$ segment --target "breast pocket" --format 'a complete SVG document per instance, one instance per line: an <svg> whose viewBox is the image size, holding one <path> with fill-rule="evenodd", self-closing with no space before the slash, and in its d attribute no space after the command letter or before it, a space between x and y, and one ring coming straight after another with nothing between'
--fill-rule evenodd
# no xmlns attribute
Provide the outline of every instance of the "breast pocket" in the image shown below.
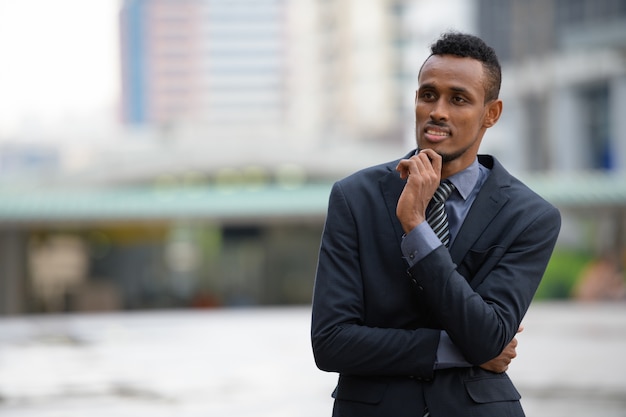
<svg viewBox="0 0 626 417"><path fill-rule="evenodd" d="M473 249L468 251L460 263L458 270L470 283L473 288L477 288L480 283L490 271L494 268L505 253L505 248L502 246L492 246L485 249Z"/></svg>

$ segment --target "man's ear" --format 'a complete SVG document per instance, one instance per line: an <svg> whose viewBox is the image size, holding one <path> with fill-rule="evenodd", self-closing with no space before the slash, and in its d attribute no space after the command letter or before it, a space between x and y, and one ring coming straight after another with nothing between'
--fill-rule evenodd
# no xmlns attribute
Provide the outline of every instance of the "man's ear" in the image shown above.
<svg viewBox="0 0 626 417"><path fill-rule="evenodd" d="M488 103L487 106L486 114L483 125L485 128L489 128L496 124L500 117L502 113L503 104L501 99L497 99Z"/></svg>

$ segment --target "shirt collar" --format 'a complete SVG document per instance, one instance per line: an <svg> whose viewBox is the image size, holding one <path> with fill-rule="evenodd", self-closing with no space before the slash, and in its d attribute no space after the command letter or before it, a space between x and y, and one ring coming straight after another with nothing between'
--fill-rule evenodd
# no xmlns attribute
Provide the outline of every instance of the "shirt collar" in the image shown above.
<svg viewBox="0 0 626 417"><path fill-rule="evenodd" d="M466 200L474 188L479 178L479 165L477 157L472 164L465 169L447 178L456 188L463 199Z"/></svg>

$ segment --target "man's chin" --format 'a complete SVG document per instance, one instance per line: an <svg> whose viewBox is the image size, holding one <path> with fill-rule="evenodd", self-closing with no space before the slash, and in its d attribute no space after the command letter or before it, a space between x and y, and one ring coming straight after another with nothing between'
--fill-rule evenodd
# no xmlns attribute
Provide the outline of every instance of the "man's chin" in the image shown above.
<svg viewBox="0 0 626 417"><path fill-rule="evenodd" d="M437 152L442 158L442 163L448 163L453 161L457 159L461 156L461 154L447 153L441 152Z"/></svg>
<svg viewBox="0 0 626 417"><path fill-rule="evenodd" d="M463 153L464 152L451 153L443 151L440 150L435 147L431 146L427 146L423 147L422 146L418 146L418 150L426 149L430 149L434 150L437 154L441 156L442 159L442 163L447 163L455 160L459 158Z"/></svg>

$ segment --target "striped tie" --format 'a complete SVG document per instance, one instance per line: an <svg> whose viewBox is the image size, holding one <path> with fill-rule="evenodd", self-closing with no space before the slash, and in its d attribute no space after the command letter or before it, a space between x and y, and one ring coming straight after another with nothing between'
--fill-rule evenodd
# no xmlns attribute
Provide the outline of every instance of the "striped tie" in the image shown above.
<svg viewBox="0 0 626 417"><path fill-rule="evenodd" d="M448 247L450 240L450 235L447 216L444 204L447 199L455 187L448 181L446 180L441 182L432 199L430 212L427 217L427 221L437 236L446 247Z"/></svg>

